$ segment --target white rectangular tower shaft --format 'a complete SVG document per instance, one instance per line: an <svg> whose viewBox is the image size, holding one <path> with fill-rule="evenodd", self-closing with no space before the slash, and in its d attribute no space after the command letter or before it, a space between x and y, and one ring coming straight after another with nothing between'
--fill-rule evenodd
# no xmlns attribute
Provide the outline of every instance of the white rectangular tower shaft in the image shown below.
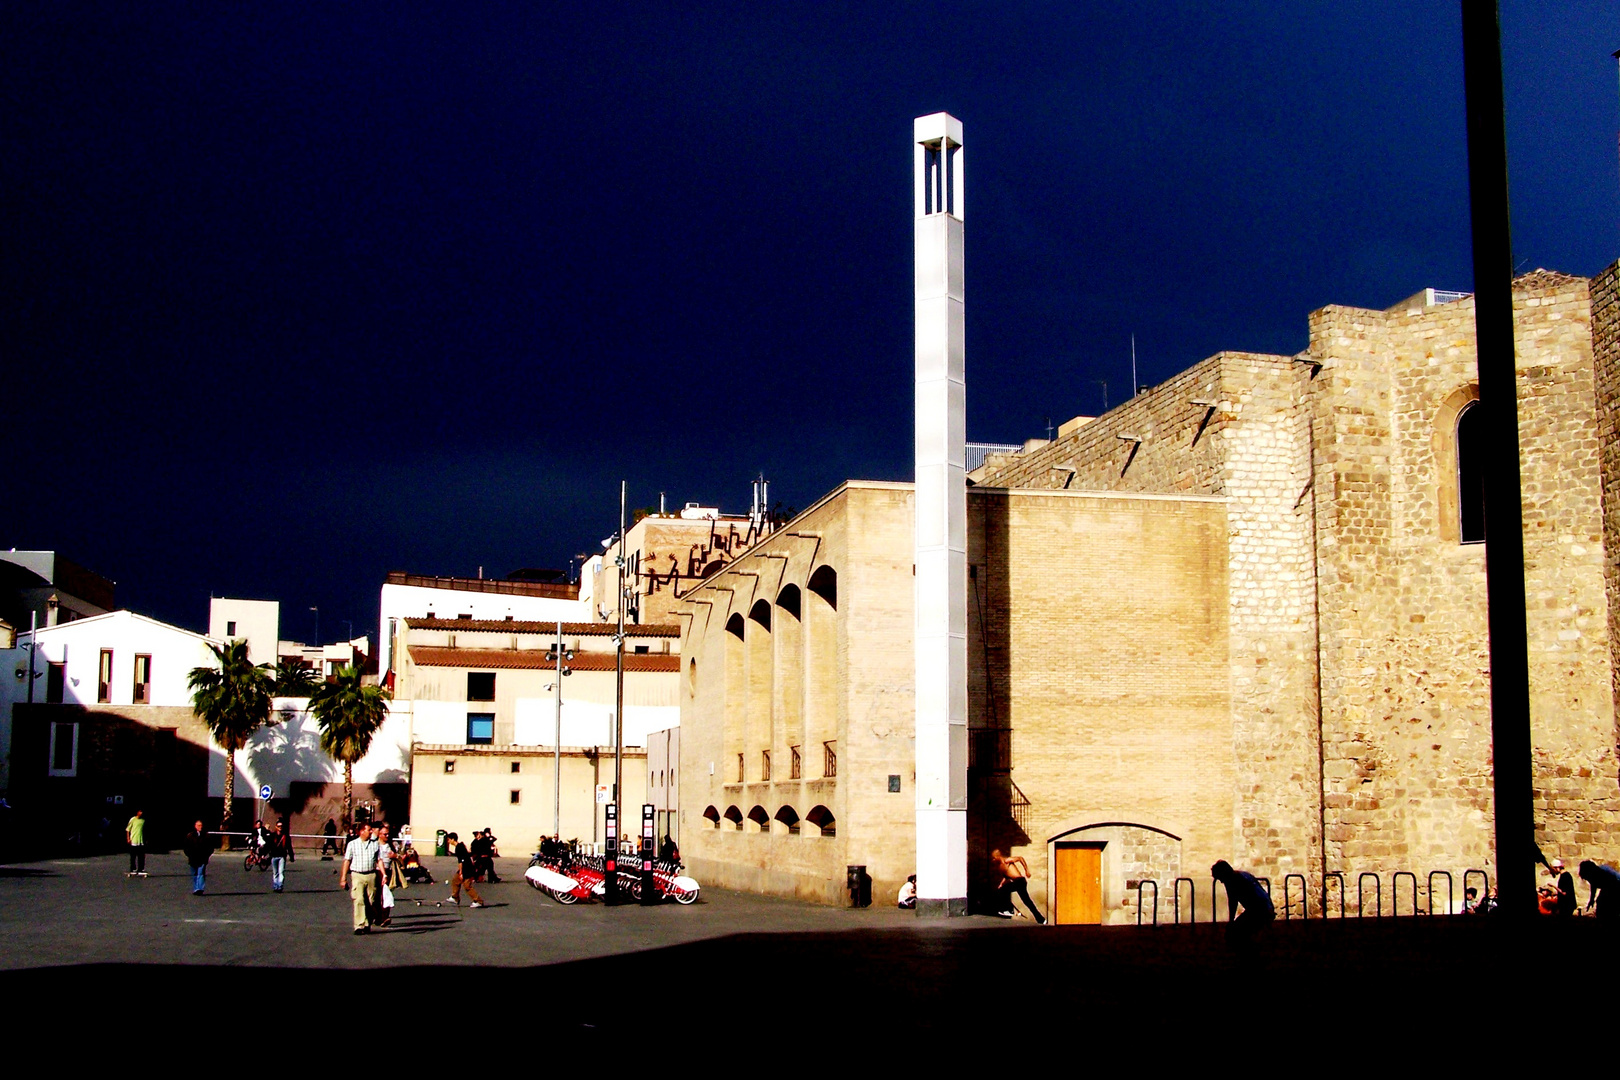
<svg viewBox="0 0 1620 1080"><path fill-rule="evenodd" d="M915 626L916 863L919 915L967 915L967 621L963 239L964 196L961 122L944 112L915 119Z"/></svg>

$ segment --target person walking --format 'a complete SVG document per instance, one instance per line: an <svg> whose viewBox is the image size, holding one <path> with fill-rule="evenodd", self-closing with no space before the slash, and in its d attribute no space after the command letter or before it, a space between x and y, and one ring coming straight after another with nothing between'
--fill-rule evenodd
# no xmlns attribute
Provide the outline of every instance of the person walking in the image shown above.
<svg viewBox="0 0 1620 1080"><path fill-rule="evenodd" d="M270 861L272 891L278 893L283 892L285 880L286 864L293 859L292 838L288 830L286 819L282 818L278 823L266 842L266 851Z"/></svg>
<svg viewBox="0 0 1620 1080"><path fill-rule="evenodd" d="M129 848L129 871L127 876L144 878L148 876L145 869L144 810L138 808L126 826L126 842Z"/></svg>
<svg viewBox="0 0 1620 1080"><path fill-rule="evenodd" d="M1004 857L999 849L992 849L991 858L1002 879L998 887L998 893L1005 893L1006 910L1019 914L1012 904L1012 898L1015 894L1020 898L1039 924L1044 924L1046 919L1029 896L1027 885L1029 870L1027 862L1022 856Z"/></svg>
<svg viewBox="0 0 1620 1080"><path fill-rule="evenodd" d="M392 893L399 870L399 856L391 841L390 827L384 822L376 827L379 879L377 925L387 927L390 923L394 902Z"/></svg>
<svg viewBox="0 0 1620 1080"><path fill-rule="evenodd" d="M359 935L368 933L371 925L370 908L377 903L379 895L378 864L378 843L371 835L370 826L363 823L345 849L339 872L340 887L351 890L353 933Z"/></svg>
<svg viewBox="0 0 1620 1080"><path fill-rule="evenodd" d="M465 889L473 908L482 908L484 904L473 883L476 876L476 863L474 857L470 854L466 845L460 842L457 834L452 832L446 835L446 842L451 845L450 852L459 864L450 881L451 891L450 902L459 906L461 890Z"/></svg>
<svg viewBox="0 0 1620 1080"><path fill-rule="evenodd" d="M213 842L207 833L201 820L196 820L192 831L184 839L182 847L192 873L193 895L201 895L205 894L206 878L206 868L213 849Z"/></svg>
<svg viewBox="0 0 1620 1080"><path fill-rule="evenodd" d="M1226 887L1229 910L1228 938L1242 942L1251 940L1275 919L1275 911L1269 893L1251 873L1235 870L1226 860L1219 860L1211 868L1212 877ZM1241 906L1242 914L1237 913Z"/></svg>
<svg viewBox="0 0 1620 1080"><path fill-rule="evenodd" d="M337 826L335 820L329 817L323 828L323 839L320 857L322 861L330 861L337 852Z"/></svg>

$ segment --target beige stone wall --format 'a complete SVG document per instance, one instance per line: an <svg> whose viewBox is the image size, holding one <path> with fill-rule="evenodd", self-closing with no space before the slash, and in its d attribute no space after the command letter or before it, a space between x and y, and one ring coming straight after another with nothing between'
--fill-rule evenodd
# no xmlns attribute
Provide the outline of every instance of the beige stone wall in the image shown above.
<svg viewBox="0 0 1620 1080"><path fill-rule="evenodd" d="M465 843L474 829L493 828L504 857L520 857L535 850L540 836L551 832L556 814L553 753L529 748L469 746L429 747L419 745L413 749L410 820L418 848L429 850L437 829L457 832ZM595 785L613 783L614 765L612 747L590 749L564 748L561 763L561 836L589 842L602 840L601 809L595 802ZM633 831L639 828L641 806L646 800L646 751L627 749L623 763L623 812ZM512 791L520 792L518 804L511 803ZM454 772L446 772L446 762L453 762Z"/></svg>
<svg viewBox="0 0 1620 1080"><path fill-rule="evenodd" d="M994 882L987 859L992 846L1024 856L1033 872L1032 893L1049 904L1053 843L1078 840L1105 840L1103 894L1113 921L1134 918L1134 895L1127 895L1126 880L1151 876L1168 887L1184 865L1204 868L1233 851L1236 775L1228 662L1227 513L1223 498L975 489L969 496L969 559L977 589L969 614L969 647L974 753L970 775L970 872L977 892ZM990 749L997 727L1011 733L1006 774Z"/></svg>
<svg viewBox="0 0 1620 1080"><path fill-rule="evenodd" d="M1454 531L1456 407L1477 383L1472 300L1429 308L1375 312L1330 307L1313 315L1311 356L1323 364L1311 391L1317 427L1329 865L1349 872L1440 869L1493 868L1488 647L1484 572L1487 545L1461 545ZM1549 857L1615 859L1614 705L1602 514L1597 405L1586 281L1538 273L1516 283L1515 311L1537 835Z"/></svg>

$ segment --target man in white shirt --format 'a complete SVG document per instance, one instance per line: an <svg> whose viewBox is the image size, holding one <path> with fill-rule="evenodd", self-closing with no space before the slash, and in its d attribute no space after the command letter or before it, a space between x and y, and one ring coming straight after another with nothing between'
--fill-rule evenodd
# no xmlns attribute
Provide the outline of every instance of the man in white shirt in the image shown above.
<svg viewBox="0 0 1620 1080"><path fill-rule="evenodd" d="M353 932L358 935L368 933L370 928L369 909L377 904L380 896L378 861L379 845L373 837L369 824L360 824L358 834L346 846L339 874L341 887L350 889L353 908Z"/></svg>

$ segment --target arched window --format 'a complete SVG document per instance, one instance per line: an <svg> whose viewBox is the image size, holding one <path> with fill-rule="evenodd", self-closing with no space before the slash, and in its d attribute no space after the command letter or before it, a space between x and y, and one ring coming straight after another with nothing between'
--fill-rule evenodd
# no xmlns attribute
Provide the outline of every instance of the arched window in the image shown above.
<svg viewBox="0 0 1620 1080"><path fill-rule="evenodd" d="M718 828L721 818L719 813L715 806L709 804L703 812L703 817L713 826Z"/></svg>
<svg viewBox="0 0 1620 1080"><path fill-rule="evenodd" d="M805 820L816 826L823 837L834 837L836 833L836 825L834 817L828 808L823 805L817 804L806 814Z"/></svg>
<svg viewBox="0 0 1620 1080"><path fill-rule="evenodd" d="M749 811L748 818L756 824L761 833L770 834L770 818L763 806L757 805Z"/></svg>
<svg viewBox="0 0 1620 1080"><path fill-rule="evenodd" d="M730 805L724 813L723 817L735 827L740 829L743 816L739 808L735 805Z"/></svg>
<svg viewBox="0 0 1620 1080"><path fill-rule="evenodd" d="M800 820L795 810L789 805L784 804L776 813L775 820L784 824L789 835L800 835Z"/></svg>
<svg viewBox="0 0 1620 1080"><path fill-rule="evenodd" d="M825 601L828 606L836 611L837 605L837 573L832 567L823 565L812 574L807 585L808 589Z"/></svg>
<svg viewBox="0 0 1620 1080"><path fill-rule="evenodd" d="M1482 460L1485 440L1483 411L1475 400L1463 407L1457 418L1455 433L1459 541L1464 544L1485 542L1484 469Z"/></svg>

